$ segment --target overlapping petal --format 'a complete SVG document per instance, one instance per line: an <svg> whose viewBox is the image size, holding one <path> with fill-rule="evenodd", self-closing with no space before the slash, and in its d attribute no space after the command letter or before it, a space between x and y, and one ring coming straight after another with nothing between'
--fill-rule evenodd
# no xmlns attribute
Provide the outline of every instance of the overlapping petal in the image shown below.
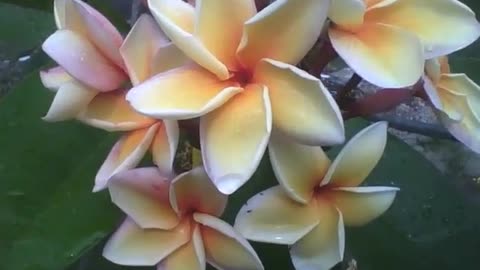
<svg viewBox="0 0 480 270"><path fill-rule="evenodd" d="M159 14L165 17L177 26L186 32L193 33L194 27L195 13L194 6L190 5L182 0L148 0L148 4L151 11L154 15Z"/></svg>
<svg viewBox="0 0 480 270"><path fill-rule="evenodd" d="M363 0L332 0L329 11L328 16L333 22L339 25L344 28L354 28L361 25L363 23L366 10L368 4Z"/></svg>
<svg viewBox="0 0 480 270"><path fill-rule="evenodd" d="M95 89L102 91L109 91L119 88L125 79L124 73L116 67L104 56L85 38L69 30L59 30L53 34L43 43L42 47L45 52L71 75L85 84Z"/></svg>
<svg viewBox="0 0 480 270"><path fill-rule="evenodd" d="M480 35L480 24L478 23L472 10L458 0L439 0L435 1L427 0L402 0L396 1L392 4L370 10L366 15L365 20L367 22L381 23L400 27L414 34L420 38L425 47L426 58L431 58L449 54L453 52L461 49L473 43ZM402 55L406 55L405 51Z"/></svg>
<svg viewBox="0 0 480 270"><path fill-rule="evenodd" d="M188 243L181 247L172 254L165 259L157 266L157 270L204 270L206 265L205 251L200 230L200 225L195 225L193 231L191 240Z"/></svg>
<svg viewBox="0 0 480 270"><path fill-rule="evenodd" d="M409 86L415 84L420 78L423 72L424 66L424 60L423 47L419 39L413 34L399 27L382 24L370 24L366 23L354 33L334 27L329 28L329 34L332 44L336 51L351 68L364 79L380 87L397 88Z"/></svg>
<svg viewBox="0 0 480 270"><path fill-rule="evenodd" d="M264 59L257 66L253 80L257 83L266 85L269 90L272 109L273 125L283 133L288 135L306 144L321 145L330 145L344 142L344 129L343 122L340 110L332 97L321 81L306 72L291 65L268 59Z"/></svg>
<svg viewBox="0 0 480 270"><path fill-rule="evenodd" d="M331 192L330 197L332 201L342 214L345 224L349 226L363 226L380 216L390 207L399 189L392 187L345 187L333 189Z"/></svg>
<svg viewBox="0 0 480 270"><path fill-rule="evenodd" d="M55 67L44 71L40 71L40 76L43 86L55 92L64 84L73 80L75 80L61 67Z"/></svg>
<svg viewBox="0 0 480 270"><path fill-rule="evenodd" d="M387 135L387 122L378 122L364 129L355 135L344 147L333 162L323 180L322 181L321 185L331 184L337 186L354 187L360 185L366 178L378 163L382 155L386 145Z"/></svg>
<svg viewBox="0 0 480 270"><path fill-rule="evenodd" d="M158 169L153 168L141 168L119 173L112 177L108 184L110 195L113 202L124 212L139 226L143 229L171 229L177 226L180 221L169 203L169 186L170 182L167 178L168 176L162 175Z"/></svg>
<svg viewBox="0 0 480 270"><path fill-rule="evenodd" d="M160 29L152 17L144 14L139 18L126 38L120 49L120 52L122 56L129 74L130 79L133 85L137 85L149 78L153 73L152 69L153 65L151 64L152 60L157 53L161 46L163 46L169 43L166 37Z"/></svg>
<svg viewBox="0 0 480 270"><path fill-rule="evenodd" d="M155 165L163 172L167 174L173 173L173 165L179 141L179 127L177 121L165 120L159 127L155 135L150 149L152 153L152 158Z"/></svg>
<svg viewBox="0 0 480 270"><path fill-rule="evenodd" d="M292 0L277 0L272 3L247 21L245 23L243 36L237 52L240 61L247 67L253 69L259 60L264 58L268 58L295 65L302 59L315 43L319 36L322 30L322 25L325 21L329 8L330 0L304 0L300 1Z"/></svg>
<svg viewBox="0 0 480 270"><path fill-rule="evenodd" d="M429 98L431 102L434 107L447 115L447 117L455 121L461 121L463 117L464 112L463 111L468 108L467 100L467 96L459 92L450 90L439 86L434 84L435 83L430 80L427 76L424 80L424 86L425 92ZM467 108L462 106L467 105Z"/></svg>
<svg viewBox="0 0 480 270"><path fill-rule="evenodd" d="M220 191L226 194L231 194L243 185L253 174L257 168L266 149L269 140L272 124L272 119L270 103L268 95L268 90L260 85L252 84L246 87L244 91L231 99L221 107L205 116L201 118L200 127L200 133L201 147L204 165L209 176Z"/></svg>
<svg viewBox="0 0 480 270"><path fill-rule="evenodd" d="M46 115L41 119L51 122L61 121L73 119L79 115L82 111L86 109L88 105L98 93L98 92L86 86L75 80L66 81L66 80L61 85L55 95L55 97ZM68 77L63 77L60 73L58 78L48 78L43 80L49 80L53 85L59 83ZM52 74L51 70L48 74Z"/></svg>
<svg viewBox="0 0 480 270"><path fill-rule="evenodd" d="M147 127L151 125L156 121L154 119L144 116L136 112L125 99L127 91L123 90L118 90L99 94L92 100L88 106L79 116L79 120L89 125L109 131L127 131Z"/></svg>
<svg viewBox="0 0 480 270"><path fill-rule="evenodd" d="M127 99L135 109L143 114L158 118L167 119L185 119L198 117L212 111L225 103L230 98L243 90L234 83L227 81L220 81L208 71L197 66L186 66L162 73L131 89L127 95Z"/></svg>
<svg viewBox="0 0 480 270"><path fill-rule="evenodd" d="M152 266L156 264L189 241L191 235L189 222L183 222L172 230L157 230L159 229L146 230L141 228L132 220L127 218L117 231L111 237L104 248L103 255L105 258L117 264L123 265L140 266Z"/></svg>
<svg viewBox="0 0 480 270"><path fill-rule="evenodd" d="M65 9L66 1L68 0L54 0L54 16L56 25L58 29L64 29L65 27Z"/></svg>
<svg viewBox="0 0 480 270"><path fill-rule="evenodd" d="M105 188L108 181L112 176L119 172L131 169L138 165L151 145L160 124L156 124L148 128L135 130L122 136L119 141L115 144L104 162L97 173L95 180L94 192L99 191Z"/></svg>
<svg viewBox="0 0 480 270"><path fill-rule="evenodd" d="M480 153L480 140L478 134L480 134L480 121L478 120L478 116L474 115L471 110L466 110L463 115L462 121L455 121L451 119L447 116L443 114L438 114L439 118L442 123L449 131L453 136L472 150L476 152L476 153ZM465 101L464 106L468 106Z"/></svg>
<svg viewBox="0 0 480 270"><path fill-rule="evenodd" d="M272 135L269 146L269 156L276 178L289 196L294 200L305 204L309 202L316 186L320 183L329 167L330 161L321 148L303 145L296 142L280 134L276 133Z"/></svg>
<svg viewBox="0 0 480 270"><path fill-rule="evenodd" d="M224 80L228 79L230 76L227 67L210 52L206 46L198 38L193 35L190 27L186 23L183 26L176 21L176 15L180 13L182 17L187 17L185 12L187 9L183 7L183 5L189 5L180 0L169 0L162 4L158 1L150 0L149 5L153 15L166 35L170 38L172 42L190 58L198 64L216 75L219 79ZM176 7L181 7L179 11L173 9ZM178 21L183 22L183 19ZM182 2L181 4L177 2Z"/></svg>
<svg viewBox="0 0 480 270"><path fill-rule="evenodd" d="M292 245L312 230L319 222L318 210L315 203L312 203L304 205L294 201L284 192L280 186L277 186L261 192L253 197L242 207L237 216L235 222L235 229L248 239L255 241Z"/></svg>
<svg viewBox="0 0 480 270"><path fill-rule="evenodd" d="M151 70L153 75L163 72L189 64L191 64L191 60L179 49L171 42L162 46L161 46L157 52L153 57Z"/></svg>
<svg viewBox="0 0 480 270"><path fill-rule="evenodd" d="M327 201L318 200L318 213L320 220L317 226L313 228L310 232L292 246L290 252L292 261L296 269L309 270L328 270L343 260L345 236L342 215L334 206L330 205Z"/></svg>
<svg viewBox="0 0 480 270"><path fill-rule="evenodd" d="M195 28L195 35L209 51L231 71L240 68L236 56L236 51L242 36L244 22L256 13L255 2L252 0L232 0L228 1L206 0L201 0L196 3L198 17Z"/></svg>
<svg viewBox="0 0 480 270"><path fill-rule="evenodd" d="M170 201L173 208L180 216L186 213L197 212L204 213L216 216L220 216L223 212L226 206L228 198L227 196L219 192L208 177L203 167L197 167L189 171L184 173L175 178L172 182L169 193L170 195Z"/></svg>
<svg viewBox="0 0 480 270"><path fill-rule="evenodd" d="M194 219L201 225L201 232L206 254L207 261L218 269L231 269L254 270L264 270L263 266L259 258L251 245L237 232L227 223L217 218L201 213L194 213Z"/></svg>

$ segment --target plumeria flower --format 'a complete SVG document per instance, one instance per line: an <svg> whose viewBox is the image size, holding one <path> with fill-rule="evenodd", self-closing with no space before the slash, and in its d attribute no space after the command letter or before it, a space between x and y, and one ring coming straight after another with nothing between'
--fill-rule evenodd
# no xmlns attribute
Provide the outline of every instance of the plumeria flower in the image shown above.
<svg viewBox="0 0 480 270"><path fill-rule="evenodd" d="M87 4L79 0L54 0L54 11L55 19L58 30L45 41L42 47L45 52L61 66L56 67L40 73L44 86L57 93L49 110L43 119L47 121L61 121L75 118L99 92L114 90L120 87L127 78L124 65L119 51L123 38L113 25L99 12Z"/></svg>
<svg viewBox="0 0 480 270"><path fill-rule="evenodd" d="M152 154L154 163L164 172L168 172L172 170L173 163L178 144L179 130L177 122L173 120L167 120L163 121L147 117L136 112L125 99L126 90L118 90L105 93L100 93L90 102L85 110L81 112L77 118L87 124L109 131L127 131L114 146L96 176L94 191L102 190L110 177L119 172L134 168L142 159L149 150ZM184 64L187 59L163 34L153 18L148 15L142 15L136 23L120 48L120 52L131 81L134 86L139 84L155 74Z"/></svg>
<svg viewBox="0 0 480 270"><path fill-rule="evenodd" d="M334 22L329 29L329 36L332 44L336 51L351 68L365 80L382 87L398 88L412 85L420 79L424 68L424 60L448 54L463 48L475 41L480 36L480 26L476 19L473 11L457 0L333 0L329 14L329 18Z"/></svg>
<svg viewBox="0 0 480 270"><path fill-rule="evenodd" d="M129 216L114 234L105 246L103 254L108 260L121 265L144 266L157 265L158 270L197 270L205 269L206 262L218 269L237 269L248 270L263 269L261 262L250 244L228 224L218 218L223 212L227 202L227 196L219 192L210 180L203 168L199 167L182 174L170 181L155 168L141 168L118 174L109 181L109 189L113 202Z"/></svg>
<svg viewBox="0 0 480 270"><path fill-rule="evenodd" d="M357 226L363 225L378 217L390 207L398 189L391 187L359 187L376 165L384 151L387 135L387 124L382 122L374 124L360 132L346 145L333 162L330 161L320 147L305 146L292 141L284 136L274 136L270 146L270 156L274 171L280 185L259 193L248 201L239 212L235 222L235 228L248 239L255 241L289 245L292 262L297 269L308 270L316 270L329 269L343 259L345 237L344 232L344 225Z"/></svg>
<svg viewBox="0 0 480 270"><path fill-rule="evenodd" d="M464 74L451 74L447 56L434 59L428 60L426 64L426 70L424 78L424 89L434 107L438 110L438 114L439 119L452 135L475 152L480 153L480 86L474 82Z"/></svg>
<svg viewBox="0 0 480 270"><path fill-rule="evenodd" d="M203 160L207 173L221 192L231 194L246 182L256 169L269 141L272 125L281 132L304 143L321 145L341 143L344 139L343 123L338 107L320 80L293 66L298 63L317 40L327 13L330 0L277 0L257 14L253 0L214 1L210 0L197 1L195 7L178 0L149 0L149 7L163 30L176 46L196 63L162 73L133 88L127 95L127 99L136 110L151 117L169 119L186 119L200 117L200 137ZM171 13L177 16L179 23L172 22Z"/></svg>

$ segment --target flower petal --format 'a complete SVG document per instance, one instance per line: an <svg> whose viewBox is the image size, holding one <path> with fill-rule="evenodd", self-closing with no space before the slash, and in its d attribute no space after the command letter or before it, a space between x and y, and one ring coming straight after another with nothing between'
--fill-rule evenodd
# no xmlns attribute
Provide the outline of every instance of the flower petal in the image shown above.
<svg viewBox="0 0 480 270"><path fill-rule="evenodd" d="M162 46L161 46L157 52L153 57L151 70L152 70L152 75L154 75L167 71L171 69L178 68L184 65L190 64L190 59L179 49L171 42Z"/></svg>
<svg viewBox="0 0 480 270"><path fill-rule="evenodd" d="M275 175L281 186L292 199L301 203L306 204L310 201L313 191L323 178L330 164L330 161L323 151L321 147L306 146L298 143L276 132L271 138L269 146L269 155Z"/></svg>
<svg viewBox="0 0 480 270"><path fill-rule="evenodd" d="M390 207L399 189L392 187L355 187L347 188L335 188L330 193L330 197L332 201L342 214L345 224L349 226L363 226L380 216Z"/></svg>
<svg viewBox="0 0 480 270"><path fill-rule="evenodd" d="M328 16L334 23L343 27L356 27L362 24L364 20L364 16L366 11L367 6L364 0L335 0L331 2Z"/></svg>
<svg viewBox="0 0 480 270"><path fill-rule="evenodd" d="M143 14L137 21L129 33L120 49L120 52L124 61L133 85L137 85L144 81L153 75L152 66L152 60L161 46L166 45L168 40L151 16Z"/></svg>
<svg viewBox="0 0 480 270"><path fill-rule="evenodd" d="M205 45L196 37L192 33L189 29L185 29L174 21L172 14L176 12L172 8L181 4L176 3L174 6L167 7L169 2L178 2L171 0L162 5L156 1L150 0L149 2L152 13L162 29L175 45L199 65L216 75L219 79L224 80L228 79L230 76L227 67L211 53Z"/></svg>
<svg viewBox="0 0 480 270"><path fill-rule="evenodd" d="M202 225L201 230L207 261L218 269L236 269L249 270L264 269L262 264L258 256L252 246L237 232L227 223L217 218L205 214L195 213L194 216L195 221Z"/></svg>
<svg viewBox="0 0 480 270"><path fill-rule="evenodd" d="M194 8L191 4L186 3L182 0L148 0L148 4L150 9L153 14L160 14L170 20L176 25L183 30L190 33L193 33L194 27L195 13Z"/></svg>
<svg viewBox="0 0 480 270"><path fill-rule="evenodd" d="M467 108L463 106L466 101L467 97L465 94L447 89L434 84L429 77L424 77L424 86L425 92L429 98L433 106L445 114L451 119L455 121L460 121L463 117L463 111Z"/></svg>
<svg viewBox="0 0 480 270"><path fill-rule="evenodd" d="M477 135L480 134L480 122L477 116L475 116L471 110L465 110L463 117L461 121L455 121L443 114L438 114L439 118L442 123L449 131L453 136L468 147L473 151L480 154L480 137ZM464 103L464 107L469 105Z"/></svg>
<svg viewBox="0 0 480 270"><path fill-rule="evenodd" d="M220 216L223 212L227 203L228 197L217 190L202 167L197 167L189 171L184 173L176 177L172 182L170 189L170 201L173 208L180 216L186 213L197 212L204 213L216 216Z"/></svg>
<svg viewBox="0 0 480 270"><path fill-rule="evenodd" d="M319 222L316 203L302 204L292 201L279 185L261 192L248 200L246 204L242 207L237 215L235 222L235 229L248 239L255 241L279 244L293 244L312 230Z"/></svg>
<svg viewBox="0 0 480 270"><path fill-rule="evenodd" d="M102 91L108 91L118 89L125 79L124 73L116 67L112 66L110 62L86 39L69 30L59 30L50 36L42 45L43 50L55 61L60 65L71 75L85 84L95 89Z"/></svg>
<svg viewBox="0 0 480 270"><path fill-rule="evenodd" d="M158 270L205 270L206 263L205 252L202 240L200 229L200 225L196 225L193 231L192 238L187 244L183 246L163 260L161 262L156 269Z"/></svg>
<svg viewBox="0 0 480 270"><path fill-rule="evenodd" d="M290 65L268 59L264 59L258 65L255 71L254 80L257 83L266 85L269 90L269 94L272 106L273 125L283 133L292 137L306 144L319 145L329 145L342 143L345 137L343 121L340 110L333 98L324 86L321 81L302 70Z"/></svg>
<svg viewBox="0 0 480 270"><path fill-rule="evenodd" d="M439 0L435 1L427 0L401 0L389 5L371 10L366 14L365 21L385 24L397 26L409 31L419 37L425 47L426 58L431 58L449 54L465 47L474 42L480 35L480 25L476 20L474 12L460 1L454 0ZM416 18L414 21L410 18Z"/></svg>
<svg viewBox="0 0 480 270"><path fill-rule="evenodd" d="M291 64L296 65L307 53L313 46L317 40L322 30L322 26L326 19L330 2L329 0L277 0L269 5L246 22L242 39L237 52L239 59L244 65L253 69L258 61L264 58L269 58Z"/></svg>
<svg viewBox="0 0 480 270"><path fill-rule="evenodd" d="M378 86L388 88L399 88L409 86L415 84L420 78L423 72L424 66L424 58L422 45L417 37L411 33L398 27L380 24L366 24L355 33L341 30L335 27L329 28L329 35L333 46L336 51L351 68L364 79Z"/></svg>
<svg viewBox="0 0 480 270"><path fill-rule="evenodd" d="M341 213L327 202L322 200L318 200L318 212L320 220L317 226L291 247L290 251L292 262L296 269L309 270L328 270L343 260L345 237L343 220Z"/></svg>
<svg viewBox="0 0 480 270"><path fill-rule="evenodd" d="M68 0L54 0L54 12L55 22L58 29L64 29L66 25L65 20L65 9L66 1Z"/></svg>
<svg viewBox="0 0 480 270"><path fill-rule="evenodd" d="M348 187L360 185L366 178L374 168L379 161L385 148L387 139L387 130L388 124L385 122L377 122L364 129L355 135L344 147L333 162L323 180L322 181L321 185L332 184L336 186L343 186Z"/></svg>
<svg viewBox="0 0 480 270"><path fill-rule="evenodd" d="M135 169L119 173L112 177L108 184L110 195L113 203L119 207L124 212L139 226L144 229L171 229L178 225L180 221L169 203L168 193L170 181L157 168L151 167L149 168L143 168Z"/></svg>
<svg viewBox="0 0 480 270"><path fill-rule="evenodd" d="M151 125L155 122L155 119L149 118L136 112L125 99L127 91L121 90L117 90L106 93L102 93L96 96L81 115L79 115L79 120L89 125L109 131L127 131L147 127Z"/></svg>
<svg viewBox="0 0 480 270"><path fill-rule="evenodd" d="M73 80L74 80L63 68L58 66L47 70L45 71L40 71L40 76L43 86L55 92L64 84Z"/></svg>
<svg viewBox="0 0 480 270"><path fill-rule="evenodd" d="M66 8L67 16L78 16L71 13L77 13L81 20L81 25L84 29L86 36L100 51L105 56L111 61L119 67L123 68L124 66L123 61L120 54L119 49L123 41L123 37L109 20L99 12L83 1L79 0L66 0L74 2L72 6L67 4ZM67 29L68 27L68 17L67 20Z"/></svg>
<svg viewBox="0 0 480 270"><path fill-rule="evenodd" d="M95 186L93 191L96 192L105 188L108 180L117 173L131 169L138 165L148 150L159 127L159 123L148 128L133 131L128 133L120 138L120 140L115 144L104 162L97 173L95 180Z"/></svg>
<svg viewBox="0 0 480 270"><path fill-rule="evenodd" d="M76 80L71 80L73 81L63 83L55 95L55 97L46 115L42 119L49 122L53 122L62 121L66 120L73 119L80 113L87 108L88 105L91 101L99 92L87 87Z"/></svg>
<svg viewBox="0 0 480 270"><path fill-rule="evenodd" d="M259 85L252 84L247 86L243 92L235 96L221 107L205 116L202 117L200 123L200 139L203 161L206 171L214 183L221 192L227 194L231 194L247 182L256 170L266 149L271 131L271 109L267 89Z"/></svg>
<svg viewBox="0 0 480 270"><path fill-rule="evenodd" d="M236 51L242 36L244 22L256 13L255 1L251 0L232 0L228 1L206 0L201 0L196 3L198 17L195 29L195 35L212 54L220 61L226 65L229 70L237 70L239 67L236 57Z"/></svg>
<svg viewBox="0 0 480 270"><path fill-rule="evenodd" d="M186 66L162 73L131 89L127 95L127 99L135 109L143 114L162 119L183 119L194 118L205 114L219 107L235 94L239 93L242 89L238 87L233 83L228 81L220 81L213 75L206 70L196 66Z"/></svg>
<svg viewBox="0 0 480 270"><path fill-rule="evenodd" d="M152 266L156 264L189 241L191 232L189 222L182 222L172 230L165 230L153 229L147 230L140 228L132 219L126 219L125 221L109 240L106 245L103 251L103 256L107 259L117 264L133 266Z"/></svg>
<svg viewBox="0 0 480 270"><path fill-rule="evenodd" d="M160 125L152 143L151 148L154 163L162 172L169 173L173 173L173 164L177 150L179 139L179 127L177 122L169 120L164 120L161 126Z"/></svg>

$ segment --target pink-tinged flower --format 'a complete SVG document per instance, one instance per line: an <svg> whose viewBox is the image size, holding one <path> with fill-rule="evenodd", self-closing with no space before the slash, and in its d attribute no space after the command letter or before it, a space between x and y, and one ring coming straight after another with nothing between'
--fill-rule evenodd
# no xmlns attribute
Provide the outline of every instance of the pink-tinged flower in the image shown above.
<svg viewBox="0 0 480 270"><path fill-rule="evenodd" d="M412 85L420 79L424 68L424 60L451 53L465 47L475 41L480 36L480 27L472 10L457 0L333 0L329 14L333 23L329 30L329 35L333 46L338 53L353 70L367 81L382 87L404 87Z"/></svg>
<svg viewBox="0 0 480 270"><path fill-rule="evenodd" d="M207 173L221 192L231 194L246 182L256 169L269 141L272 125L281 132L305 143L322 145L339 143L344 140L343 122L338 107L320 80L293 66L298 63L317 40L326 17L330 0L277 0L257 14L253 0L214 1L210 0L197 1L195 8L185 2L177 0L159 1L151 0L148 5L162 28L176 46L196 63L160 74L132 89L126 97L135 109L145 115L165 119L186 119L200 117L200 136L203 160ZM168 18L172 12L180 18L178 24ZM194 12L196 20L192 19Z"/></svg>
<svg viewBox="0 0 480 270"><path fill-rule="evenodd" d="M109 91L118 89L125 81L127 77L124 71L124 65L119 50L123 40L122 36L110 22L105 17L92 7L80 0L54 0L54 6L55 18L58 30L45 41L42 47L45 52L73 77L85 85L93 89L100 91Z"/></svg>
<svg viewBox="0 0 480 270"><path fill-rule="evenodd" d="M270 146L270 156L274 171L280 185L259 193L248 201L238 214L234 227L249 240L289 245L292 262L298 270L316 270L329 269L342 260L344 251L344 225L357 226L363 225L378 217L390 207L398 189L391 187L359 187L378 162L384 150L387 136L387 123L377 123L358 133L343 149L332 163L329 160L320 147L313 147L298 144L282 136L274 136Z"/></svg>
<svg viewBox="0 0 480 270"><path fill-rule="evenodd" d="M432 104L438 112L437 115L439 119L452 135L475 152L480 153L480 87L465 74L451 74L447 57L440 57L440 58L428 60L426 64L426 69L424 79L424 88Z"/></svg>
<svg viewBox="0 0 480 270"><path fill-rule="evenodd" d="M178 143L179 130L177 122L172 120L163 121L147 117L136 112L125 99L126 90L117 90L98 94L78 116L79 120L89 125L109 131L127 131L114 146L96 176L94 191L98 191L106 187L107 180L115 174L135 167L150 149L154 163L164 172L171 172ZM152 17L148 15L142 15L136 23L120 48L120 52L126 66L131 81L134 86L139 84L155 74L186 63L186 57L167 40Z"/></svg>
<svg viewBox="0 0 480 270"><path fill-rule="evenodd" d="M218 269L237 269L248 270L263 269L261 262L250 244L228 224L218 218L223 212L227 202L227 196L219 192L207 176L203 168L198 167L177 177L170 181L155 168L143 168L133 170L116 175L109 182L109 190L113 202L129 216L107 243L104 250L103 255L109 260L120 265L145 266L157 265L157 270L200 270L205 268L207 262Z"/></svg>

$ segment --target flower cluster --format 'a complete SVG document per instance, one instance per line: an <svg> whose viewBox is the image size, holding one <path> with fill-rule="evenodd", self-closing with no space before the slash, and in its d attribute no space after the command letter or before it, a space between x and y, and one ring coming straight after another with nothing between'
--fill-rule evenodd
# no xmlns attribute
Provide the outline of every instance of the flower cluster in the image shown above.
<svg viewBox="0 0 480 270"><path fill-rule="evenodd" d="M96 128L123 132L97 173L93 191L109 190L113 202L128 216L105 246L104 256L113 262L124 265L157 266L159 270L204 269L207 262L218 269L263 269L261 260L247 240L289 245L292 262L297 269L329 269L342 260L345 240L344 225L357 226L364 225L384 213L394 200L398 188L360 186L379 161L387 142L387 123L375 123L354 136L331 163L320 147L341 144L345 139L342 111L329 91L316 76L298 67L320 37L362 78L380 87L398 88L412 86L422 79L426 95L451 133L474 150L480 152L480 88L463 74L450 74L445 56L470 44L480 36L480 26L469 8L455 0L277 0L258 11L254 0L213 1L152 0L144 1L151 13L141 15L125 38L103 15L81 0L54 0L54 11L58 30L44 42L43 49L59 66L40 73L44 86L57 93L44 119L51 122L75 119ZM229 197L246 183L256 170L267 149L279 185L253 196L239 212L233 227L220 219ZM173 168L180 134L185 131L180 123L192 119L199 120L194 130L199 138L202 162L189 171L177 175ZM135 169L147 152L151 153L152 167Z"/></svg>

